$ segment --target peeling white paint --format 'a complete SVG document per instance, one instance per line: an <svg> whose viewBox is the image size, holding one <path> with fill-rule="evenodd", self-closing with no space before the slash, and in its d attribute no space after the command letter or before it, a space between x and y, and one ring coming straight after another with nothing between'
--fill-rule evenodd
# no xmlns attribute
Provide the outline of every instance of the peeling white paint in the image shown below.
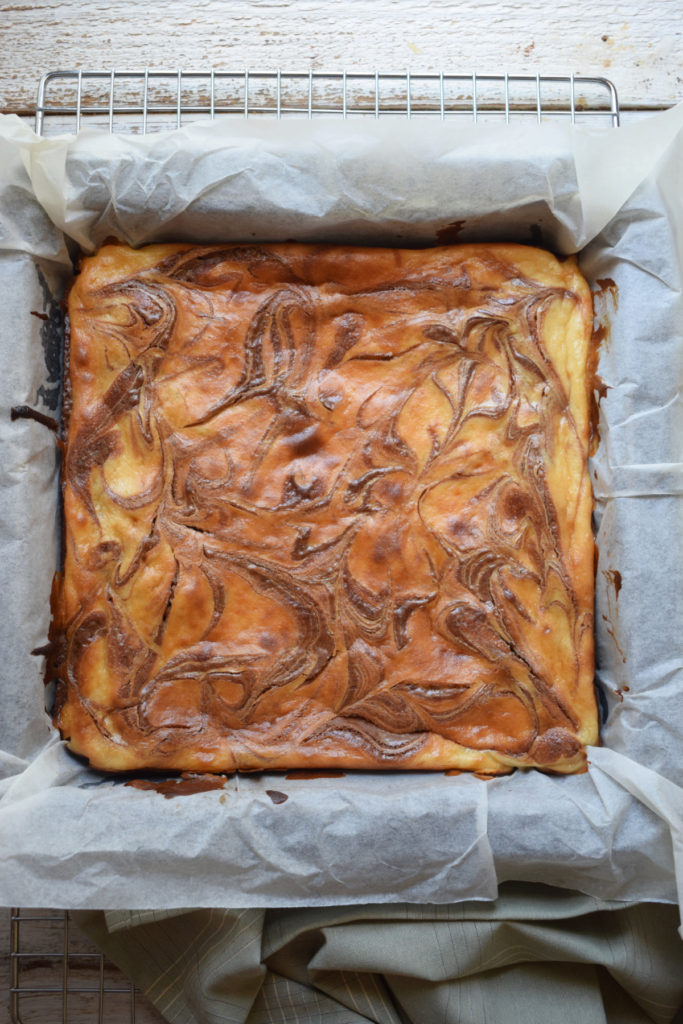
<svg viewBox="0 0 683 1024"><path fill-rule="evenodd" d="M667 0L624 0L618 5L600 0L579 0L564 9L544 0L462 0L432 0L423 6L412 0L347 0L343 7L332 0L207 0L188 13L187 0L169 0L164 4L162 28L157 8L131 0L95 0L87 5L81 0L44 0L33 3L0 3L0 52L4 58L0 82L0 111L25 111L34 106L38 79L42 72L66 67L131 69L140 67L202 69L212 64L222 70L261 69L305 70L313 64L317 69L443 71L574 73L612 77L624 105L668 105L683 99L683 25L678 4Z"/></svg>

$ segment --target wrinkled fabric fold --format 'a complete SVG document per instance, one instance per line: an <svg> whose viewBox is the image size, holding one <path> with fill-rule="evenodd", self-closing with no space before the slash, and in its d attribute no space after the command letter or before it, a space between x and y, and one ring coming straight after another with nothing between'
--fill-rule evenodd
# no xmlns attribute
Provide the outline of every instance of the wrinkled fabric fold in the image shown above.
<svg viewBox="0 0 683 1024"><path fill-rule="evenodd" d="M268 911L194 910L170 914L159 911L82 912L74 915L78 924L135 982L171 1024L279 1024L324 1022L394 1024L510 1022L565 1024L570 1000L572 1020L580 1024L670 1024L683 1001L683 945L676 933L676 908L659 904L625 904L543 886L506 883L495 901L436 905L398 904Z"/></svg>

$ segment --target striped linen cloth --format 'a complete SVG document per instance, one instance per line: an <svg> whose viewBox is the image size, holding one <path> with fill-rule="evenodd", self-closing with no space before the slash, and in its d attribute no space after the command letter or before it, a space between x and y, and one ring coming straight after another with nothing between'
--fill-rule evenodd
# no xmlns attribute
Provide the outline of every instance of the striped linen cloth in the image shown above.
<svg viewBox="0 0 683 1024"><path fill-rule="evenodd" d="M678 909L664 904L624 904L539 885L505 883L494 903L472 901L449 905L391 904L284 910L228 910L78 912L73 915L79 926L128 974L172 1024L499 1024L683 1024L683 944L677 932Z"/></svg>

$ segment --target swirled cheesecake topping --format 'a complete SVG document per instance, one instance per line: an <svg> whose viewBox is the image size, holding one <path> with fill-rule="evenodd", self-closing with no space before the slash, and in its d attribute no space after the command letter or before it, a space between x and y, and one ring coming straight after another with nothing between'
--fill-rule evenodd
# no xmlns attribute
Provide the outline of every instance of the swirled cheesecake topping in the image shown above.
<svg viewBox="0 0 683 1024"><path fill-rule="evenodd" d="M596 739L592 689L592 570L586 369L591 316L587 288L572 263L517 246L462 246L420 251L281 246L106 248L86 263L71 293L70 416L64 473L67 563L55 589L52 670L59 678L56 721L73 747L104 768L461 767L497 771L532 764L564 771L583 766L583 743Z"/></svg>

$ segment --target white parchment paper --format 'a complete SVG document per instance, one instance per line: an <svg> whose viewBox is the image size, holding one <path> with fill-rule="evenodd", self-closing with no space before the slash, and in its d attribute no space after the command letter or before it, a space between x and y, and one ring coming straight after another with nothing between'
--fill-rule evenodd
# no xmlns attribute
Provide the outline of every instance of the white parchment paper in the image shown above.
<svg viewBox="0 0 683 1024"><path fill-rule="evenodd" d="M94 133L41 141L15 118L0 119L0 258L5 314L0 323L1 583L6 607L0 621L0 858L0 903L111 909L202 906L286 906L391 901L448 902L466 898L492 899L503 879L535 880L620 900L676 901L683 872L683 675L682 496L683 380L683 106L628 128L596 131L568 126L460 126L432 122L316 121L204 123L147 139ZM589 772L569 778L524 771L493 781L434 773L350 773L338 778L288 779L283 774L231 777L222 789L170 800L91 772L65 750L43 710L42 660L28 653L46 640L51 579L59 559L57 462L53 437L37 423L9 420L10 406L52 402L49 324L34 313L56 314L56 303L72 272L67 249L91 251L111 235L135 245L164 240L205 242L295 239L413 246L453 239L512 240L580 254L583 269L596 291L596 313L607 330L599 370L608 391L601 403L600 446L592 463L599 553L596 626L599 680L606 712L601 748L591 748ZM287 795L276 804L268 791Z"/></svg>

